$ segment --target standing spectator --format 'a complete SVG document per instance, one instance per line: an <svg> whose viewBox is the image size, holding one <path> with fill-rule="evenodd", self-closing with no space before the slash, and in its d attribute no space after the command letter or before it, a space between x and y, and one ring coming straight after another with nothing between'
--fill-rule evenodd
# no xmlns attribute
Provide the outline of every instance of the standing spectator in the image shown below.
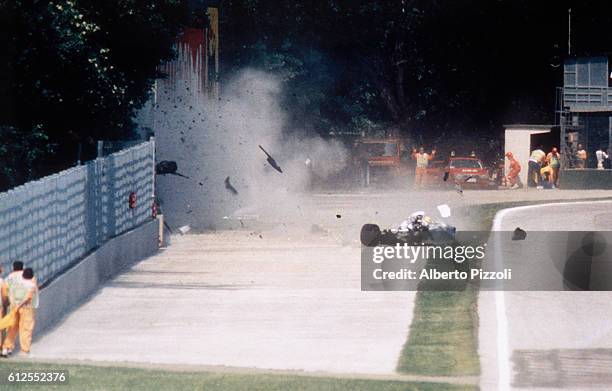
<svg viewBox="0 0 612 391"><path fill-rule="evenodd" d="M521 166L519 162L515 159L512 152L507 152L505 155L508 159L510 161L509 170L508 174L505 179L506 185L511 189L515 189L519 188L518 180L519 178L518 176L521 170Z"/></svg>
<svg viewBox="0 0 612 391"><path fill-rule="evenodd" d="M412 155L416 161L415 176L415 187L419 189L423 188L423 180L430 160L432 160L435 156L436 151L432 150L431 155L424 152L424 147L420 147L418 152L414 148Z"/></svg>
<svg viewBox="0 0 612 391"><path fill-rule="evenodd" d="M557 147L553 147L546 157L546 162L551 168L549 180L552 185L552 189L558 187L559 176L560 162L560 155L558 151Z"/></svg>
<svg viewBox="0 0 612 391"><path fill-rule="evenodd" d="M6 283L10 285L10 283L16 279L20 279L22 278L23 266L24 266L23 262L19 261L14 261L12 267L13 265L13 269L12 271L6 278Z"/></svg>
<svg viewBox="0 0 612 391"><path fill-rule="evenodd" d="M543 151L541 146L538 146L531 154L528 163L528 185L532 187L534 186L538 189L542 189L542 179L540 171L544 162L547 154Z"/></svg>
<svg viewBox="0 0 612 391"><path fill-rule="evenodd" d="M596 151L597 169L602 170L606 167L603 165L605 164L605 160L609 160L609 155L604 151L603 147L601 147Z"/></svg>
<svg viewBox="0 0 612 391"><path fill-rule="evenodd" d="M19 261L13 262L13 269L11 273L4 279L3 284L3 290L6 294L7 302L6 304L10 307L10 293L11 289L16 283L21 281L22 277L23 269L23 262ZM8 340L8 331L6 337L4 340L2 346L2 350L0 354L2 357L6 357L12 353L14 346L14 342L11 346Z"/></svg>
<svg viewBox="0 0 612 391"><path fill-rule="evenodd" d="M587 165L587 161L588 155L582 144L578 144L577 150L576 153L576 168L579 169L585 169Z"/></svg>
<svg viewBox="0 0 612 391"><path fill-rule="evenodd" d="M14 325L8 329L7 337L5 343L5 349L12 352L14 348L18 332L19 336L21 350L25 355L29 354L31 346L32 337L35 324L35 310L38 306L38 289L32 268L26 268L22 274L22 278L14 281L9 290L9 299L12 311L14 308L16 312L16 321Z"/></svg>

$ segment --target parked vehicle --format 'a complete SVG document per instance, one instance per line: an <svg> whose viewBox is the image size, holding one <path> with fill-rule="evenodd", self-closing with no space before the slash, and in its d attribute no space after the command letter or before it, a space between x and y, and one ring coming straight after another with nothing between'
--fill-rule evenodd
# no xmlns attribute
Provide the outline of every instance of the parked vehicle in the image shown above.
<svg viewBox="0 0 612 391"><path fill-rule="evenodd" d="M442 187L451 187L458 184L463 188L470 189L489 189L495 186L495 180L491 175L488 168L486 168L480 159L473 157L451 157L446 161L436 161L432 162L427 170L426 177L426 185L431 188Z"/></svg>
<svg viewBox="0 0 612 391"><path fill-rule="evenodd" d="M473 157L453 157L449 159L449 163L447 168L448 176L447 181L458 184L465 188L490 188L492 184L489 172L480 159Z"/></svg>
<svg viewBox="0 0 612 391"><path fill-rule="evenodd" d="M401 140L396 138L389 138L387 139L362 139L355 142L353 161L354 168L358 175L361 185L368 186L382 177L388 177L397 178L407 170L402 159Z"/></svg>

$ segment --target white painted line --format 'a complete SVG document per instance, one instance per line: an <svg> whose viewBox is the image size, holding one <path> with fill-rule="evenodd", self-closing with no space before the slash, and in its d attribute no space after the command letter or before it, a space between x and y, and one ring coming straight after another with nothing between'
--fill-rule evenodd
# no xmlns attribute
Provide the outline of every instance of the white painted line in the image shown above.
<svg viewBox="0 0 612 391"><path fill-rule="evenodd" d="M508 345L508 324L505 303L505 293L502 289L495 292L495 300L496 322L497 331L496 335L497 339L497 350L496 354L497 360L498 374L497 391L508 391L510 388L510 371ZM494 235L498 235L501 230L504 216L515 208L504 209L496 213L493 223L492 230ZM497 245L494 260L497 270L503 270L501 263L501 247Z"/></svg>
<svg viewBox="0 0 612 391"><path fill-rule="evenodd" d="M510 390L510 358L509 351L508 322L505 304L505 293L503 290L495 291L496 324L497 326L497 352L498 374L498 380L497 391L506 391ZM612 202L608 200L603 200L599 201L566 202L530 205L504 209L497 212L494 218L492 228L492 232L498 232L502 230L502 221L506 215L512 213L530 209L555 206L554 207L581 204L587 204L608 203ZM501 264L502 259L500 246L496 246L495 261L498 271L503 269Z"/></svg>
<svg viewBox="0 0 612 391"><path fill-rule="evenodd" d="M498 373L498 391L506 391L510 389L510 371L508 345L508 326L505 302L505 295L503 290L495 291L495 301L497 328L497 351Z"/></svg>

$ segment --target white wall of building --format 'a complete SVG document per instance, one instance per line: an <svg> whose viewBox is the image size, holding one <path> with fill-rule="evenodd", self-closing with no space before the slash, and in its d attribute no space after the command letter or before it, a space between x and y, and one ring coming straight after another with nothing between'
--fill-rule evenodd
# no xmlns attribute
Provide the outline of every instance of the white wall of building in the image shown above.
<svg viewBox="0 0 612 391"><path fill-rule="evenodd" d="M505 132L505 137L504 154L507 152L511 152L521 165L521 171L519 175L522 184L526 186L527 182L528 166L528 161L531 151L535 146L531 146L531 136L535 134L549 133L551 129L543 129L542 126L518 125L507 125ZM506 158L504 172L508 173L509 162Z"/></svg>

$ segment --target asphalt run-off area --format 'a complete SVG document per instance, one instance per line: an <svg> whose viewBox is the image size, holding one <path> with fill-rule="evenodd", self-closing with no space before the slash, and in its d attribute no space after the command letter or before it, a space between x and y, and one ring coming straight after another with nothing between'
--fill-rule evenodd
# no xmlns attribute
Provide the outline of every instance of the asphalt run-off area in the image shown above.
<svg viewBox="0 0 612 391"><path fill-rule="evenodd" d="M466 191L461 195L453 191L427 192L400 192L320 193L305 196L299 216L287 221L266 221L266 216L226 229L172 237L169 245L154 256L144 260L107 283L90 299L35 342L32 359L200 365L357 374L394 374L402 347L408 338L415 296L415 292L361 292L360 287L360 255L359 230L362 224L372 222L384 227L399 223L415 210L435 211L436 204L447 203L454 212L486 203L559 200L566 201L609 196L609 191ZM609 347L611 339L599 325L610 321L603 311L611 313L608 295L577 297L568 295L556 312L549 305L557 292L542 296L516 293L506 296L507 319L522 319L507 326L508 353L521 349L586 348ZM483 349L482 356L497 362L497 320L487 318L489 304L483 302L485 324L480 336ZM448 220L460 229L475 229L469 215L455 213ZM498 384L499 368L485 366L482 373L494 384ZM567 306L575 312L569 322L545 318L548 313L561 317ZM508 215L503 223L513 226L515 216L528 228L524 215ZM586 333L584 327L598 329L598 334ZM526 308L534 308L540 315L534 316ZM593 305L601 305L602 311L592 311Z"/></svg>
<svg viewBox="0 0 612 391"><path fill-rule="evenodd" d="M535 389L542 390L563 388L586 389L611 389L612 365L612 294L608 291L489 291L480 293L479 308L480 326L481 390ZM496 217L493 228L498 231L512 231L517 225L528 232L567 231L612 231L612 201L582 202L524 206L501 211ZM521 244L521 254L529 254L529 260L536 266L549 265L551 276L562 276L554 268L549 248L546 244L526 241Z"/></svg>

